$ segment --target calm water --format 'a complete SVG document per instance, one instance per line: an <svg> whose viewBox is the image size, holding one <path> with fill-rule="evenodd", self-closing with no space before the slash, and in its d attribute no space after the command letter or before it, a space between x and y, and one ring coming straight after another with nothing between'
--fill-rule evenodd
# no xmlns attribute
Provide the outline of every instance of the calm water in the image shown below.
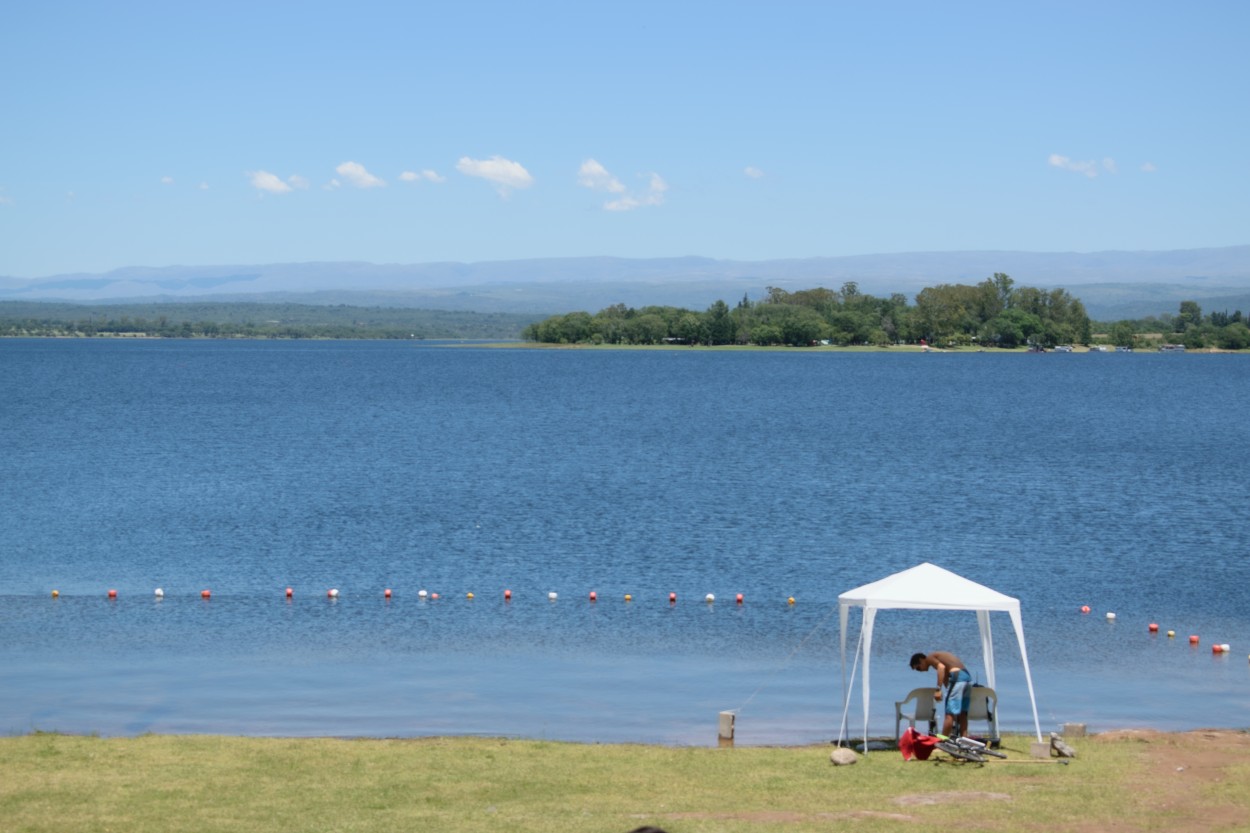
<svg viewBox="0 0 1250 833"><path fill-rule="evenodd" d="M217 732L286 735L484 734L588 740L714 744L717 711L737 709L739 743L795 743L836 737L842 709L836 607L838 593L927 560L1020 598L1044 732L1063 722L1169 728L1250 725L1250 501L1246 497L1250 360L1243 356L750 353L507 350L380 342L1 341L0 346L0 732ZM874 635L872 729L892 733L892 702L930 679L905 668L912 651L951 648L980 668L974 615L884 612ZM1032 726L1010 622L994 619L1002 723L1011 730ZM1231 655L1212 656L1211 642L1230 643ZM1178 634L1149 636L1147 622Z"/></svg>

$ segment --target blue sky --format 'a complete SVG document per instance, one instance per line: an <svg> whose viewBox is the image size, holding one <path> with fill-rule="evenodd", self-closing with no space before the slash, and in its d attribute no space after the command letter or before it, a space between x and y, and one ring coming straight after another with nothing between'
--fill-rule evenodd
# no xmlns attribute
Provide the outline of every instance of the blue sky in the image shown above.
<svg viewBox="0 0 1250 833"><path fill-rule="evenodd" d="M596 255L651 257L691 255L748 260L913 251L992 250L1080 251L1196 248L1250 243L1250 4L1242 2L863 3L751 2L486 2L451 4L356 2L50 2L8 4L0 28L0 276L29 277L118 267L340 260L407 263Z"/></svg>

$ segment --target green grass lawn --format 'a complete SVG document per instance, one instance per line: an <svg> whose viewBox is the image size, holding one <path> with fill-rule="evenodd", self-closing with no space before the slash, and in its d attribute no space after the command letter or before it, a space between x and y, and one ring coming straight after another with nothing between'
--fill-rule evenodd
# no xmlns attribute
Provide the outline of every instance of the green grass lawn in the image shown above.
<svg viewBox="0 0 1250 833"><path fill-rule="evenodd" d="M1167 829L1167 818L1154 818L1149 826L1124 828L1123 821L1140 812L1140 743L1084 739L1069 766L1028 757L1029 737L1006 738L1010 762L979 765L904 761L897 752L873 752L854 766L832 767L827 746L792 748L682 748L624 745L596 745L472 738L396 740L273 739L206 736L151 736L118 739L38 734L0 739L0 830L18 831L269 831L575 831L623 833L646 824L674 833L705 831L927 830L949 828L956 813L972 828L992 830ZM1250 819L1250 790L1213 791L1211 800L1239 802Z"/></svg>

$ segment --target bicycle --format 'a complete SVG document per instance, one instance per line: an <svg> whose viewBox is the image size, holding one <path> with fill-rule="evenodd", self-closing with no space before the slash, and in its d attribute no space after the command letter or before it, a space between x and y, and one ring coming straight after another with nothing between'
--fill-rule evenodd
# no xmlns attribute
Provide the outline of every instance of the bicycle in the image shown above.
<svg viewBox="0 0 1250 833"><path fill-rule="evenodd" d="M990 748L986 743L972 738L961 736L950 737L942 735L933 735L939 739L935 747L959 761L967 762L986 763L986 755L1006 760L1006 755Z"/></svg>

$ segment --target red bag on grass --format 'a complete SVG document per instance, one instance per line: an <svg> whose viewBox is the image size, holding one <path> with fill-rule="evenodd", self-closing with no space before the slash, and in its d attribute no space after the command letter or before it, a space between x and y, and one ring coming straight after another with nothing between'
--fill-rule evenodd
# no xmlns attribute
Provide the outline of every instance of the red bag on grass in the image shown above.
<svg viewBox="0 0 1250 833"><path fill-rule="evenodd" d="M899 748L905 760L917 759L922 761L927 760L939 740L935 737L919 733L913 727L909 727L901 736L899 742Z"/></svg>

